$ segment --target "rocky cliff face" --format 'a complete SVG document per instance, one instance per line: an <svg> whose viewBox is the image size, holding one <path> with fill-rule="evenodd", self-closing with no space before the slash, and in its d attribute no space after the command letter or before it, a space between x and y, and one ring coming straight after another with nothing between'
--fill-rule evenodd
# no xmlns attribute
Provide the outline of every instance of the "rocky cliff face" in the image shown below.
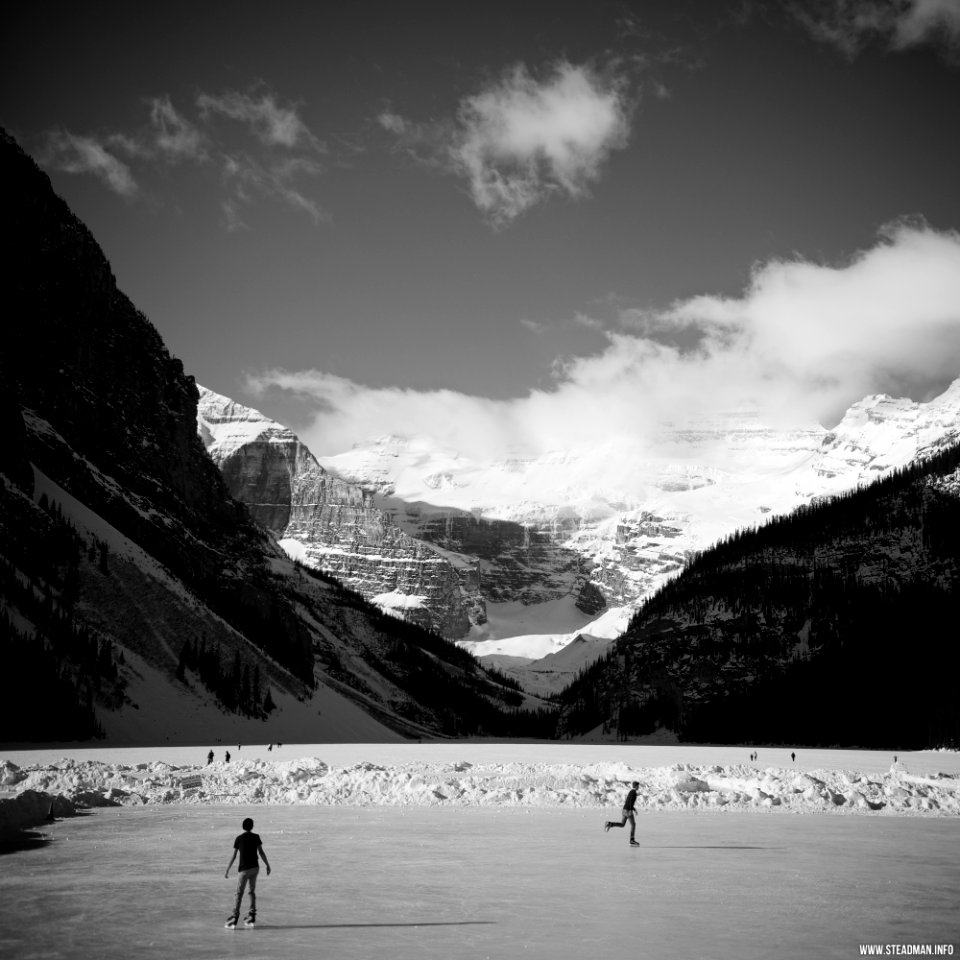
<svg viewBox="0 0 960 960"><path fill-rule="evenodd" d="M8 675L7 693L0 703L0 730L12 740L81 739L105 728L118 740L145 742L214 736L312 741L360 735L369 738L506 731L523 696L496 684L468 655L435 635L386 615L330 579L297 568L230 492L197 433L198 388L149 323L117 288L109 264L90 233L53 192L49 180L6 134L0 131L0 215L8 298L17 308L0 341L0 416L12 445L0 460L0 629ZM264 459L249 498L268 524L296 523L299 516L354 511L361 530L364 496L331 479L288 437L275 436L257 452ZM232 479L254 475L239 468Z"/></svg>
<svg viewBox="0 0 960 960"><path fill-rule="evenodd" d="M460 557L445 554L403 532L374 502L373 492L329 474L290 430L258 412L201 387L197 418L198 432L233 496L247 506L254 518L277 538L292 557L331 575L370 600L452 640L467 634L473 620L483 622L485 609L479 592L476 566Z"/></svg>

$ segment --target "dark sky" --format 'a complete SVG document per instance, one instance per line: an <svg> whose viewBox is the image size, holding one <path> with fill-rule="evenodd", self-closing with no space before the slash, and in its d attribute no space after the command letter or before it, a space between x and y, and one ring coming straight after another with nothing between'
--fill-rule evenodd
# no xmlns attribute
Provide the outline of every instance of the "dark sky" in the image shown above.
<svg viewBox="0 0 960 960"><path fill-rule="evenodd" d="M753 399L778 382L776 401L825 420L868 390L900 390L922 400L960 372L960 306L949 276L959 244L960 0L927 0L791 3L404 3L398 3L30 4L8 15L1 48L0 122L47 168L56 189L93 231L120 283L201 383L311 431L314 444L338 447L359 431L437 428L451 443L467 425L523 443L543 434L555 443L572 406L600 404L589 416L604 418L612 403L675 406L680 386L732 403L731 378L749 382ZM819 344L801 366L778 332L807 324L805 309L817 311L809 335ZM897 280L874 315L862 296L872 270ZM935 290L935 302L913 310L917 287ZM877 349L855 349L878 323Z"/></svg>

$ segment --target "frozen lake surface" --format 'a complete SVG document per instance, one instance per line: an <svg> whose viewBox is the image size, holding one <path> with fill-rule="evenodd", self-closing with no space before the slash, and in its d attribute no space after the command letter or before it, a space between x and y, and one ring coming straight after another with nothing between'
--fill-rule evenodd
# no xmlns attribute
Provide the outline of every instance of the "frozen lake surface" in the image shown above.
<svg viewBox="0 0 960 960"><path fill-rule="evenodd" d="M960 952L960 818L955 814L960 755L946 752L906 753L838 751L779 748L450 742L413 744L222 745L146 748L76 747L1 752L9 794L26 787L72 792L110 788L122 803L36 828L37 841L0 858L0 958L59 958L384 958L388 960L483 958L708 958L857 957L862 944L951 944ZM222 877L243 817L252 815L274 872L258 881L259 926L254 930L224 930L237 881ZM629 848L627 830L603 833L603 821L616 815L627 779L640 779L639 848ZM853 802L862 794L884 800L882 810ZM204 787L179 790L189 776ZM208 768L204 759L211 746L218 757Z"/></svg>
<svg viewBox="0 0 960 960"><path fill-rule="evenodd" d="M7 958L316 958L578 958L684 958L857 957L860 943L955 943L960 939L960 824L950 818L791 815L780 813L648 812L638 816L639 849L627 846L628 831L602 832L603 811L464 807L415 808L263 806L246 811L219 805L104 809L43 827L51 842L2 857L0 876L0 956ZM274 873L258 880L259 927L224 930L236 883L223 875L243 815L252 814Z"/></svg>

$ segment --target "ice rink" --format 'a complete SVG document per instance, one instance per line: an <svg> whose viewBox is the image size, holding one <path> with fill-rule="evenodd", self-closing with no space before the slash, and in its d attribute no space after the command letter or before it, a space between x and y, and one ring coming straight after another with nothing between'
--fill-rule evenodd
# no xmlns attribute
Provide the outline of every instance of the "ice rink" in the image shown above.
<svg viewBox="0 0 960 960"><path fill-rule="evenodd" d="M861 944L960 944L960 827L955 818L837 816L752 813L646 812L638 817L639 848L628 848L628 830L603 832L603 810L452 807L412 808L292 806L151 806L102 809L40 828L50 841L0 857L0 956L7 958L300 958L553 958L708 958L857 957ZM274 873L259 876L257 929L224 930L237 881L223 876L243 816L253 816Z"/></svg>

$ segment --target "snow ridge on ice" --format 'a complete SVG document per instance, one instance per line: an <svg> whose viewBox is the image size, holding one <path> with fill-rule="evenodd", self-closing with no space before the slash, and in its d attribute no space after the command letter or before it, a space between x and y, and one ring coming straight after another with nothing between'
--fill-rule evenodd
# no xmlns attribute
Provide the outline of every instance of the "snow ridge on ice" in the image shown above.
<svg viewBox="0 0 960 960"><path fill-rule="evenodd" d="M633 768L622 762L585 764L513 762L509 763L423 762L388 765L365 762L333 769L318 757L281 761L241 760L197 766L178 766L160 762L132 766L68 759L21 768L8 761L0 762L6 788L64 797L77 806L129 805L182 803L431 806L442 805L532 807L619 807L630 781L639 781L637 805L640 810L781 810L799 813L827 812L938 815L960 815L960 776L939 773L932 776L911 775L898 763L881 775L842 770L759 769L747 765L711 766L679 763L661 767ZM0 827L4 822L3 808L15 800L0 800Z"/></svg>

